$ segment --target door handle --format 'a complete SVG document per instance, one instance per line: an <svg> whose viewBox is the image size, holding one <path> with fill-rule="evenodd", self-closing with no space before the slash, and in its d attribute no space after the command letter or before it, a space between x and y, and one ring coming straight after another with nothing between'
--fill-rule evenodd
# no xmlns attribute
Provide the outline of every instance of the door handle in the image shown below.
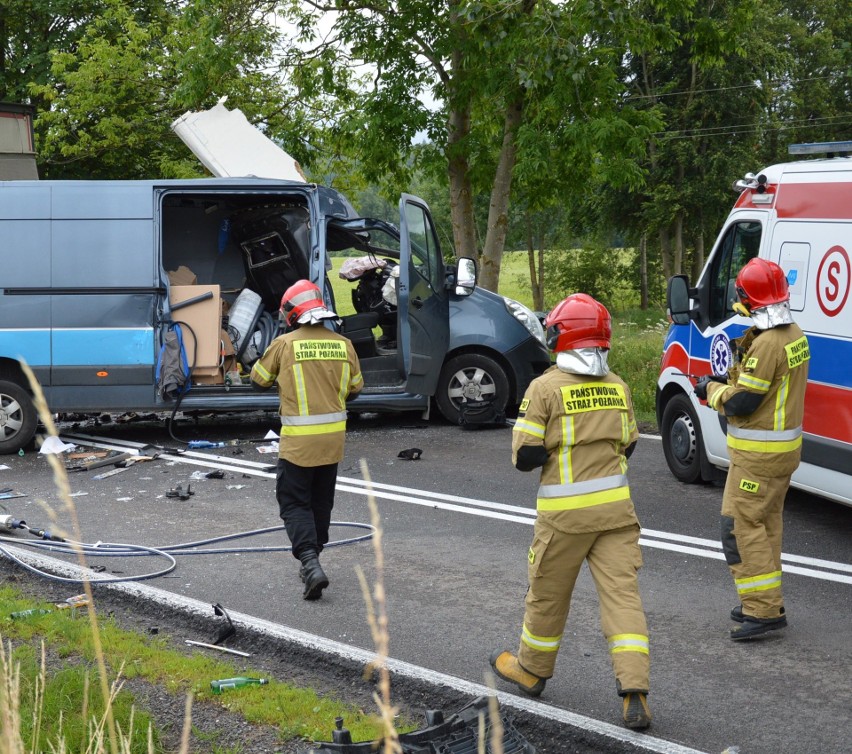
<svg viewBox="0 0 852 754"><path fill-rule="evenodd" d="M419 297L417 297L412 300L412 304L415 308L420 309L422 308L424 304L423 300Z"/></svg>

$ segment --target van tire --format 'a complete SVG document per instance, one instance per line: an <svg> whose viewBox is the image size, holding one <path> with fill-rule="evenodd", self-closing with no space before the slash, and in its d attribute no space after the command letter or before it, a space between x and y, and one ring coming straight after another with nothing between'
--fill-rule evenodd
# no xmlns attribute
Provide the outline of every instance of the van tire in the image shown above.
<svg viewBox="0 0 852 754"><path fill-rule="evenodd" d="M464 398L479 400L493 398L495 411L505 412L509 399L509 380L503 367L494 359L478 353L469 353L456 356L447 361L442 368L435 398L440 413L445 420L454 424L460 424L460 407Z"/></svg>
<svg viewBox="0 0 852 754"><path fill-rule="evenodd" d="M22 386L15 382L0 379L0 454L8 454L15 453L29 445L35 434L37 427L37 413L31 396Z"/></svg>
<svg viewBox="0 0 852 754"><path fill-rule="evenodd" d="M704 453L704 446L700 426L689 398L681 392L669 399L663 411L660 430L665 458L672 473L679 481L689 484L702 482L702 460Z"/></svg>

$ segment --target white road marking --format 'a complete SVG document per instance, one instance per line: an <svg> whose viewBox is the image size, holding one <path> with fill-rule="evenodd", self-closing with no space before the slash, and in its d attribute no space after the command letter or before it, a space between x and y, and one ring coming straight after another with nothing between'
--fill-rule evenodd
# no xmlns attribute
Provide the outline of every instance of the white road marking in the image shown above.
<svg viewBox="0 0 852 754"><path fill-rule="evenodd" d="M378 499L393 501L528 525L534 525L536 511L530 508L376 482L368 483L359 478L338 476L337 490L357 495L372 496ZM716 560L724 560L720 542L713 540L655 530L643 529L640 542L642 546ZM852 584L852 565L804 556L782 553L783 572L831 582ZM269 479L275 479L275 472L264 471L271 464L189 451L161 457L176 462L243 473ZM105 442L99 437L72 433L61 438L65 442L84 441L87 445L106 449L127 451L128 448L143 448L146 444L127 441ZM642 435L651 439L657 436Z"/></svg>
<svg viewBox="0 0 852 754"><path fill-rule="evenodd" d="M497 691L487 686L388 657L387 666L392 673L435 686L447 687L473 697L496 695L502 708L513 708L543 719L559 723L629 745L632 750L654 752L658 754L707 754L698 750L614 725L534 700ZM235 625L242 626L278 640L286 641L350 661L366 665L376 659L375 653L239 612L229 610L229 616ZM99 585L97 589L110 589L155 602L168 608L205 618L210 618L210 604L137 582L119 584ZM39 555L13 547L8 547L14 554L32 566L72 578L79 578L84 574L96 582L98 574L71 563Z"/></svg>

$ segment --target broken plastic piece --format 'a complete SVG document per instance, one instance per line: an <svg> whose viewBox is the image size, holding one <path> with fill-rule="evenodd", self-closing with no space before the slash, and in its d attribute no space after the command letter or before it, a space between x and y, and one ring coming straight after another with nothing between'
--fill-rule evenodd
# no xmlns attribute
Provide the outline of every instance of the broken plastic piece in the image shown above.
<svg viewBox="0 0 852 754"><path fill-rule="evenodd" d="M490 740L492 735L487 696L482 695L445 720L440 710L426 711L427 727L416 731L400 734L399 739L402 754L421 754L425 752L445 752L452 754L470 753L487 750L479 744L488 744L487 751L491 751ZM343 737L342 720L335 718L336 727L332 732L333 741L320 743L307 750L309 754L371 754L376 751L376 742L368 741L353 743L337 740ZM500 718L503 726L503 737L501 750L506 754L536 754L536 750L519 732L511 719L501 714ZM480 741L480 715L485 718L484 741Z"/></svg>
<svg viewBox="0 0 852 754"><path fill-rule="evenodd" d="M227 622L226 626L221 627L213 644L218 645L226 639L236 634L236 629L230 617L225 609L218 602L212 605L215 615L220 616L224 616Z"/></svg>
<svg viewBox="0 0 852 754"><path fill-rule="evenodd" d="M166 497L174 498L178 498L182 500L187 500L190 496L194 495L190 484L188 484L185 492L180 484L176 487L171 489L166 493Z"/></svg>
<svg viewBox="0 0 852 754"><path fill-rule="evenodd" d="M421 457L423 451L418 448L410 448L399 452L397 457L402 458L408 460L419 460Z"/></svg>

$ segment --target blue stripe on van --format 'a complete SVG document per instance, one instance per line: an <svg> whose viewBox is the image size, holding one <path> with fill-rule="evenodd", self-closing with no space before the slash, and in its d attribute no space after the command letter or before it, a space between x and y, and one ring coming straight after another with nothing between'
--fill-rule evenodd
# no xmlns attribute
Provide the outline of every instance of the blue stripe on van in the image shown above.
<svg viewBox="0 0 852 754"><path fill-rule="evenodd" d="M53 330L53 366L101 366L148 365L154 363L154 328L101 328L59 329Z"/></svg>
<svg viewBox="0 0 852 754"><path fill-rule="evenodd" d="M0 329L0 356L8 357L17 360L24 359L31 367L50 365L50 328L43 329Z"/></svg>

